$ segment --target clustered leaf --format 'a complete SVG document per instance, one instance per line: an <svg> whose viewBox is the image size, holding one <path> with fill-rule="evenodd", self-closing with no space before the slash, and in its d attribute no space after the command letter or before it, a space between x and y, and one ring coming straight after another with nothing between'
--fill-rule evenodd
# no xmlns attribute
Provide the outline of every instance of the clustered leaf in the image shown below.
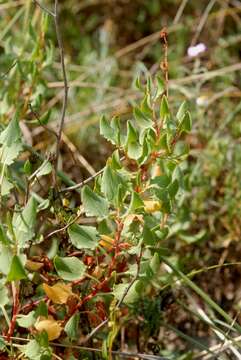
<svg viewBox="0 0 241 360"><path fill-rule="evenodd" d="M51 174L54 170L49 159L45 159L35 162L28 159L20 164L24 180L21 185L26 191L23 203L15 207L12 215L7 214L7 220L0 228L0 272L5 284L11 282L12 287L21 289L21 293L32 291L32 287L36 287L38 296L28 311L19 312L16 317L17 326L28 329L34 337L22 350L25 357L34 360L52 359L52 351L48 342L67 336L70 341L77 341L81 335L80 311L85 303L87 313L93 308L88 320L109 318L109 332L105 343L108 349L112 346L119 330L117 322L117 308L123 303L127 305L133 304L157 281L160 269L160 255L166 252L161 243L168 237L167 219L175 207L176 200L183 192L183 173L179 164L187 156L188 150L178 138L191 130L191 119L186 103L181 104L175 119L170 109L163 81L158 76L153 80L149 76L145 87L138 78L136 85L143 93L143 100L133 105L133 116L124 123L117 116L110 120L103 116L100 121L100 132L115 148L102 172L95 179L94 186L84 185L80 193L81 204L75 207L75 199L64 197L54 188L50 189L48 198L43 198L35 193L35 186L43 176ZM8 178L8 172L23 148L19 123L18 113L0 134L0 164L2 172L1 192L8 195L14 185ZM10 306L8 288L0 283L0 307ZM200 233L190 238L183 233L183 239L190 243L201 240L204 234ZM34 106L38 105L43 89L40 85L32 99ZM39 242L44 241L48 242L52 236L46 254L39 253ZM49 112L39 120L45 123L49 117ZM53 223L58 225L54 231L49 230ZM35 30L31 29L32 37L36 37ZM38 216L44 214L39 223ZM21 286L26 283L26 289Z"/></svg>

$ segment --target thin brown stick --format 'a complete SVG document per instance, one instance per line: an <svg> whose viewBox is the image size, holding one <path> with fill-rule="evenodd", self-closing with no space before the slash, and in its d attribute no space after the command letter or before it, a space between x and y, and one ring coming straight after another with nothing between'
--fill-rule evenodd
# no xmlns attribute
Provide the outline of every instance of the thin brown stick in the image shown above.
<svg viewBox="0 0 241 360"><path fill-rule="evenodd" d="M241 70L241 62L240 62L215 70L214 70L199 74L195 74L181 78L173 80L170 80L169 83L170 85L174 84L176 85L185 84L196 81L200 80L203 81L207 81L213 78L220 76L226 75L227 73L234 72Z"/></svg>
<svg viewBox="0 0 241 360"><path fill-rule="evenodd" d="M9 328L7 336L8 342L12 336L13 336L15 328L17 317L17 316L19 312L20 303L19 298L19 281L15 281L17 282L12 282L12 288L13 304L12 319L11 319Z"/></svg>
<svg viewBox="0 0 241 360"><path fill-rule="evenodd" d="M13 68L14 68L16 64L17 66L18 61L17 59L16 62L15 60L11 66L10 66L6 72L0 75L0 80L3 80L8 74L12 69Z"/></svg>
<svg viewBox="0 0 241 360"><path fill-rule="evenodd" d="M173 25L176 25L179 21L182 15L186 5L187 5L188 0L182 0L182 1L175 16L173 23Z"/></svg>
<svg viewBox="0 0 241 360"><path fill-rule="evenodd" d="M210 12L216 1L217 0L211 0L208 4L204 11L199 23L197 27L197 29L193 38L191 42L192 47L194 45L195 45L205 24L209 15Z"/></svg>
<svg viewBox="0 0 241 360"><path fill-rule="evenodd" d="M34 116L36 120L37 120L40 126L44 128L44 129L52 134L53 134L57 139L58 135L55 130L48 126L42 123L40 118L38 114L33 108L31 103L29 103L29 107L31 112Z"/></svg>
<svg viewBox="0 0 241 360"><path fill-rule="evenodd" d="M45 240L49 238L58 233L62 232L66 230L78 220L82 214L82 212L80 212L75 218L63 227L59 229L57 229L53 231L47 235L46 234Z"/></svg>
<svg viewBox="0 0 241 360"><path fill-rule="evenodd" d="M104 169L103 167L102 169L101 169L93 175L81 182L76 184L76 185L71 186L60 190L60 192L63 192L72 191L82 187L86 184L90 182L96 178L98 176L103 173ZM125 157L124 155L121 159L120 157L120 161L122 161L126 158Z"/></svg>
<svg viewBox="0 0 241 360"><path fill-rule="evenodd" d="M59 21L58 0L55 0L54 12L53 12L40 3L38 0L33 0L40 8L51 16L53 17L54 21L56 34L60 56L60 61L62 70L64 87L64 96L63 101L60 121L59 128L57 135L57 139L56 150L54 180L54 185L58 184L57 183L57 177L58 161L60 153L60 146L62 135L64 124L66 111L67 107L68 97L68 83L66 70L64 56L64 50L61 32L60 25Z"/></svg>
<svg viewBox="0 0 241 360"><path fill-rule="evenodd" d="M165 85L165 92L168 99L168 84L169 80L168 71L168 48L167 33L167 29L164 28L161 32L160 36L163 42L164 55L164 59L161 63L160 66L162 70L164 75Z"/></svg>
<svg viewBox="0 0 241 360"><path fill-rule="evenodd" d="M53 17L55 17L55 13L50 10L37 0L33 0L33 2L37 5L45 12L49 15Z"/></svg>
<svg viewBox="0 0 241 360"><path fill-rule="evenodd" d="M60 58L62 70L64 85L64 97L63 101L62 110L58 135L56 149L55 170L55 184L57 181L57 174L58 162L60 151L60 146L62 133L64 125L66 111L67 107L68 97L68 85L64 56L64 51L62 38L59 21L58 6L58 0L55 0L55 14L54 18L56 34L60 53Z"/></svg>
<svg viewBox="0 0 241 360"><path fill-rule="evenodd" d="M114 58L118 59L136 50L141 47L142 47L150 43L154 43L160 39L160 31L157 31L128 45L121 49L116 51L114 55ZM76 81L84 81L87 77L88 79L89 75L94 73L101 69L101 68L105 66L111 61L112 61L113 57L109 57L98 63L98 65L86 73L77 78ZM61 90L48 104L48 108L50 108L56 104L61 98L63 94L63 90ZM177 25L169 27L169 33L176 31L179 27L179 25Z"/></svg>
<svg viewBox="0 0 241 360"><path fill-rule="evenodd" d="M62 133L62 137L63 141L68 147L71 152L73 157L79 162L81 166L87 170L90 175L95 175L96 171L95 170L92 166L85 158L82 154L80 154L76 146L73 144L65 133Z"/></svg>

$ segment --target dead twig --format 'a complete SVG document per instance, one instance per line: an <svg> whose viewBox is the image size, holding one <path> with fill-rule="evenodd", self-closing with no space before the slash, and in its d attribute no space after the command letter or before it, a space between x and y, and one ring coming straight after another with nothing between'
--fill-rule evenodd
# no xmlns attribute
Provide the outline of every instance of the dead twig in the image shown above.
<svg viewBox="0 0 241 360"><path fill-rule="evenodd" d="M63 77L64 89L64 95L61 114L59 128L57 135L56 153L55 160L54 184L55 186L57 182L58 158L59 160L60 150L60 146L61 140L64 124L66 111L67 107L68 97L68 83L66 70L64 56L64 50L61 32L60 25L59 21L58 0L55 0L54 11L55 12L53 12L40 3L38 0L33 0L40 8L48 14L53 17L54 21L56 34L60 56L60 60Z"/></svg>
<svg viewBox="0 0 241 360"><path fill-rule="evenodd" d="M61 32L60 29L59 19L58 8L58 0L55 0L55 14L54 18L56 34L60 53L60 58L62 70L64 85L64 97L63 101L61 117L60 122L58 134L56 149L55 170L55 184L57 181L57 176L58 160L60 152L60 146L62 133L64 125L66 111L67 107L68 97L68 85L64 56L64 51Z"/></svg>
<svg viewBox="0 0 241 360"><path fill-rule="evenodd" d="M176 25L179 21L183 13L184 9L187 4L188 0L183 0L180 5L177 12L173 22L173 25Z"/></svg>
<svg viewBox="0 0 241 360"><path fill-rule="evenodd" d="M209 15L210 12L216 1L217 0L211 0L208 4L204 11L199 23L197 27L197 29L195 33L191 42L191 46L195 45L205 24Z"/></svg>
<svg viewBox="0 0 241 360"><path fill-rule="evenodd" d="M33 0L33 2L37 5L45 12L50 15L50 16L55 17L55 13L50 10L37 0Z"/></svg>
<svg viewBox="0 0 241 360"><path fill-rule="evenodd" d="M82 187L86 184L90 182L96 178L98 176L104 171L104 168L101 169L93 175L81 182L76 184L76 185L71 186L60 190L60 192L66 192L75 190ZM120 157L120 161L122 161L126 158L125 157L124 155L121 159Z"/></svg>

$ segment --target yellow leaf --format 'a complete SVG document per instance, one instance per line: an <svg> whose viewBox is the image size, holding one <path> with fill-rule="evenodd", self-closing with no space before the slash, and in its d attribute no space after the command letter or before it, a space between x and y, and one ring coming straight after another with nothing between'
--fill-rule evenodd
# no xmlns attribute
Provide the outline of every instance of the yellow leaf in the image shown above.
<svg viewBox="0 0 241 360"><path fill-rule="evenodd" d="M59 323L59 322L51 318L47 318L49 319L38 319L34 326L38 332L46 331L49 340L51 341L56 339L59 338L60 334L61 334L62 328Z"/></svg>
<svg viewBox="0 0 241 360"><path fill-rule="evenodd" d="M44 282L43 287L43 288L46 294L50 300L52 300L53 303L60 304L66 304L68 300L69 297L75 295L72 291L71 289L71 285L67 285L63 283L59 282L52 286L50 286Z"/></svg>
<svg viewBox="0 0 241 360"><path fill-rule="evenodd" d="M67 198L63 198L62 201L62 205L65 207L69 207L70 203L70 202Z"/></svg>
<svg viewBox="0 0 241 360"><path fill-rule="evenodd" d="M109 250L110 249L112 248L114 243L114 239L106 235L101 235L101 240L99 242L100 245L105 248Z"/></svg>
<svg viewBox="0 0 241 360"><path fill-rule="evenodd" d="M144 210L148 213L152 213L157 211L161 209L161 203L159 201L151 200L148 200L144 201Z"/></svg>

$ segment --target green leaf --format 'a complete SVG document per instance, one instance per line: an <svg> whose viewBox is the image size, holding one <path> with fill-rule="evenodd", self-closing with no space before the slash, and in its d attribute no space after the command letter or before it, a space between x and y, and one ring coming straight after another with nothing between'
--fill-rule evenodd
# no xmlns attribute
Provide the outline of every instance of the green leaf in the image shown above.
<svg viewBox="0 0 241 360"><path fill-rule="evenodd" d="M18 142L14 143L9 146L8 147L5 143L0 149L0 162L3 164L8 165L8 166L12 164L22 150L22 144L21 142Z"/></svg>
<svg viewBox="0 0 241 360"><path fill-rule="evenodd" d="M157 252L156 251L150 261L150 267L153 273L154 276L158 271L160 268L160 260L159 256Z"/></svg>
<svg viewBox="0 0 241 360"><path fill-rule="evenodd" d="M80 315L81 314L77 313L70 318L66 324L64 329L70 340L76 340L78 337L78 330L80 319Z"/></svg>
<svg viewBox="0 0 241 360"><path fill-rule="evenodd" d="M160 175L162 176L158 176L151 180L151 184L155 184L162 188L165 188L169 186L167 185L169 185L171 181L171 177L166 175Z"/></svg>
<svg viewBox="0 0 241 360"><path fill-rule="evenodd" d="M20 130L18 118L18 114L16 112L16 114L13 119L14 120L11 120L6 128L0 135L0 144L5 145L3 146L9 147L20 140L21 136L21 132Z"/></svg>
<svg viewBox="0 0 241 360"><path fill-rule="evenodd" d="M164 94L161 101L160 110L160 117L161 119L165 119L166 117L170 115L170 113L167 99L165 95Z"/></svg>
<svg viewBox="0 0 241 360"><path fill-rule="evenodd" d="M190 244L198 242L204 240L207 233L207 232L204 228L194 235L188 235L183 233L179 233L178 236L187 243Z"/></svg>
<svg viewBox="0 0 241 360"><path fill-rule="evenodd" d="M165 90L165 84L161 77L160 76L156 76L157 92L156 90L155 99L156 99L160 96L162 95Z"/></svg>
<svg viewBox="0 0 241 360"><path fill-rule="evenodd" d="M176 115L177 118L180 123L183 117L187 111L187 103L185 100L180 106Z"/></svg>
<svg viewBox="0 0 241 360"><path fill-rule="evenodd" d="M149 245L154 245L156 243L154 234L153 233L149 227L145 225L143 229L143 240L144 244Z"/></svg>
<svg viewBox="0 0 241 360"><path fill-rule="evenodd" d="M170 197L170 198L174 199L178 191L179 187L179 183L177 179L176 179L168 186L168 190Z"/></svg>
<svg viewBox="0 0 241 360"><path fill-rule="evenodd" d="M98 243L98 233L95 227L91 226L84 226L76 224L72 224L68 229L68 233L70 237L71 243L78 249L95 249Z"/></svg>
<svg viewBox="0 0 241 360"><path fill-rule="evenodd" d="M151 118L146 115L147 114L142 111L137 107L135 107L133 112L134 114L134 116L138 125L143 128L148 128L152 127L153 123Z"/></svg>
<svg viewBox="0 0 241 360"><path fill-rule="evenodd" d="M190 112L187 111L183 117L181 121L179 127L180 125L180 130L187 133L191 131L192 125L192 121Z"/></svg>
<svg viewBox="0 0 241 360"><path fill-rule="evenodd" d="M10 269L10 267L12 260L12 255L13 257L10 247L6 246L2 244L0 244L0 273L7 275Z"/></svg>
<svg viewBox="0 0 241 360"><path fill-rule="evenodd" d="M10 243L10 241L7 236L2 225L0 225L0 242L5 245L8 246Z"/></svg>
<svg viewBox="0 0 241 360"><path fill-rule="evenodd" d="M150 105L150 101L149 94L146 94L142 102L141 101L141 105L140 109L142 113L144 113L147 117L152 119L152 110Z"/></svg>
<svg viewBox="0 0 241 360"><path fill-rule="evenodd" d="M139 90L142 90L141 79L140 81L140 76L137 76L134 82L135 87Z"/></svg>
<svg viewBox="0 0 241 360"><path fill-rule="evenodd" d="M83 262L81 261L76 257L60 257L56 256L54 259L54 265L56 270L58 274L63 280L72 281L78 280L84 275L86 266L85 266Z"/></svg>
<svg viewBox="0 0 241 360"><path fill-rule="evenodd" d="M44 210L48 208L50 204L50 199L46 199L42 200L38 205L37 208L37 212L43 211Z"/></svg>
<svg viewBox="0 0 241 360"><path fill-rule="evenodd" d="M156 195L161 201L162 207L161 205L161 210L166 213L170 213L171 211L171 201L167 189L163 189L159 188L160 189L155 189L155 193Z"/></svg>
<svg viewBox="0 0 241 360"><path fill-rule="evenodd" d="M105 116L102 116L100 120L100 134L104 137L114 145L117 143L117 136L118 134L116 132L116 125L115 120L112 124L114 128L113 129L111 125L108 121Z"/></svg>
<svg viewBox="0 0 241 360"><path fill-rule="evenodd" d="M6 344L2 338L0 338L0 350L3 351L5 349L6 345Z"/></svg>
<svg viewBox="0 0 241 360"><path fill-rule="evenodd" d="M32 165L30 161L28 160L30 159L27 159L24 164L24 165L23 169L25 174L29 176L31 173L32 169Z"/></svg>
<svg viewBox="0 0 241 360"><path fill-rule="evenodd" d="M26 246L28 246L28 241L30 241L33 237L35 233L34 234L34 229L36 221L37 209L37 202L34 197L31 197L28 202L24 210L20 214L16 213L13 218L13 225L15 236L17 240L19 247L22 248Z"/></svg>
<svg viewBox="0 0 241 360"><path fill-rule="evenodd" d="M137 132L133 126L132 125L130 121L128 121L127 126L127 134L125 146L127 153L129 158L137 160L137 159L141 157L142 153L142 147L139 142L139 136Z"/></svg>
<svg viewBox="0 0 241 360"><path fill-rule="evenodd" d="M23 279L27 279L27 275L24 268L19 256L15 255L14 254L10 268L10 270L7 276L7 281L11 282L12 281L22 280Z"/></svg>
<svg viewBox="0 0 241 360"><path fill-rule="evenodd" d="M39 120L40 124L43 125L47 125L49 121L51 113L51 109L49 110L42 115Z"/></svg>
<svg viewBox="0 0 241 360"><path fill-rule="evenodd" d="M35 176L39 177L47 175L52 172L52 167L51 163L47 160L45 160L41 165L37 171L35 172Z"/></svg>
<svg viewBox="0 0 241 360"><path fill-rule="evenodd" d="M122 165L120 160L119 151L117 150L115 150L112 155L111 160L111 166L113 170L117 170L122 168Z"/></svg>
<svg viewBox="0 0 241 360"><path fill-rule="evenodd" d="M135 288L138 283L138 280L134 282L128 292L123 301L123 303L128 304L135 302L138 299L139 295ZM122 299L123 295L129 286L129 283L125 284L121 284L115 285L113 291L114 297L118 300Z"/></svg>
<svg viewBox="0 0 241 360"><path fill-rule="evenodd" d="M114 116L111 121L111 126L114 132L114 137L115 145L119 146L120 144L120 120L118 116Z"/></svg>
<svg viewBox="0 0 241 360"><path fill-rule="evenodd" d="M164 133L160 138L158 142L157 147L159 149L163 149L167 151L168 153L171 152L171 139L169 134L165 133Z"/></svg>
<svg viewBox="0 0 241 360"><path fill-rule="evenodd" d="M109 214L108 213L108 204L106 200L102 197L93 192L90 187L86 185L86 186L83 187L82 192L81 191L83 205L87 216L91 216L104 217Z"/></svg>
<svg viewBox="0 0 241 360"><path fill-rule="evenodd" d="M8 195L10 192L14 187L14 185L9 181L10 180L5 177L7 176L4 176L3 179L1 186L1 195L2 197Z"/></svg>
<svg viewBox="0 0 241 360"><path fill-rule="evenodd" d="M104 194L106 198L110 201L114 199L115 198L117 194L117 190L119 185L122 184L122 179L120 175L114 170L112 168L108 163L105 168L102 176L101 185L101 190Z"/></svg>
<svg viewBox="0 0 241 360"><path fill-rule="evenodd" d="M48 317L48 309L47 304L43 301L41 301L37 307L35 311L35 317L38 318L40 316Z"/></svg>
<svg viewBox="0 0 241 360"><path fill-rule="evenodd" d="M28 328L32 326L33 326L36 321L35 311L31 311L26 315L19 314L17 317L17 322L19 326L24 328Z"/></svg>
<svg viewBox="0 0 241 360"><path fill-rule="evenodd" d="M28 359L31 360L51 360L52 356L51 351L52 350L48 347L41 346L41 345L38 341L34 339L35 340L30 340L23 348L23 352Z"/></svg>
<svg viewBox="0 0 241 360"><path fill-rule="evenodd" d="M10 299L9 300L9 296L8 292L7 287L3 286L5 285L0 284L0 306L4 306L8 304Z"/></svg>
<svg viewBox="0 0 241 360"><path fill-rule="evenodd" d="M150 142L148 139L147 133L146 136L145 135L142 147L142 154L140 158L138 160L138 164L141 165L145 163L147 161L152 150Z"/></svg>
<svg viewBox="0 0 241 360"><path fill-rule="evenodd" d="M143 207L144 207L144 205L143 201L140 196L137 192L133 191L131 196L130 207L129 205L128 213L136 212L134 211L138 209L139 209Z"/></svg>

